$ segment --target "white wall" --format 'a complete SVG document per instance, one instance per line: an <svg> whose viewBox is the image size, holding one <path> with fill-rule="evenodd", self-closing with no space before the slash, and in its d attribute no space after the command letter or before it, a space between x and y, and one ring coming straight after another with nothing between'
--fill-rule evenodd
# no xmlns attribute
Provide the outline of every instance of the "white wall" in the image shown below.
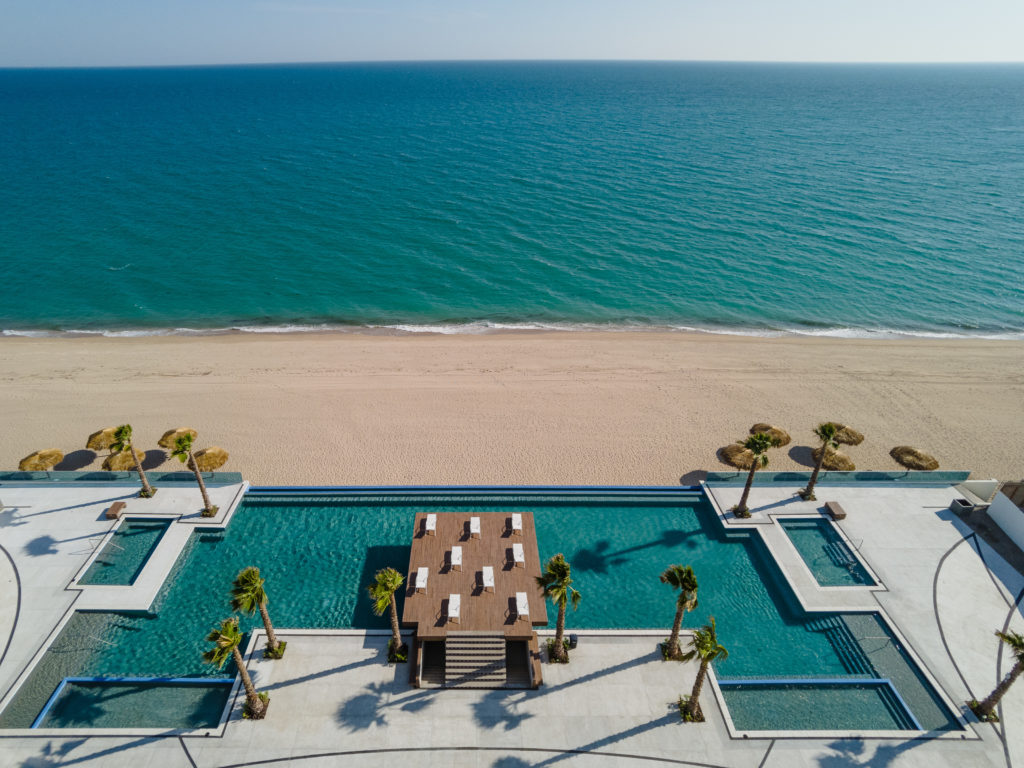
<svg viewBox="0 0 1024 768"><path fill-rule="evenodd" d="M1020 548L1024 550L1024 511L1019 508L1003 493L999 491L995 496L987 510L988 514L999 526Z"/></svg>

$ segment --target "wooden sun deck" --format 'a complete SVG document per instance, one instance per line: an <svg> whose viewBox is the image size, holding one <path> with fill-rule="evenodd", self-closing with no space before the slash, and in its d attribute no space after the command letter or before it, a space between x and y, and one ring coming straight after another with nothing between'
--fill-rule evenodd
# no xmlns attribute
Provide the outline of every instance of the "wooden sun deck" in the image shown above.
<svg viewBox="0 0 1024 768"><path fill-rule="evenodd" d="M430 536L426 530L427 513L416 513L402 618L402 626L415 628L418 640L443 640L449 631L502 632L506 638L528 639L533 637L533 625L547 625L547 606L534 580L540 575L541 569L532 512L522 512L522 535L511 533L512 513L479 513L438 511L436 515L436 531ZM526 592L529 605L529 620L516 618L516 592ZM458 623L448 621L448 603L450 594L460 594L460 617ZM416 573L423 566L429 570L426 592L416 591ZM493 567L494 591L484 590L482 578L483 566ZM451 546L462 547L462 567L459 571L451 567ZM523 544L526 565L515 566L513 556L513 544ZM480 517L480 538L470 535L470 517Z"/></svg>

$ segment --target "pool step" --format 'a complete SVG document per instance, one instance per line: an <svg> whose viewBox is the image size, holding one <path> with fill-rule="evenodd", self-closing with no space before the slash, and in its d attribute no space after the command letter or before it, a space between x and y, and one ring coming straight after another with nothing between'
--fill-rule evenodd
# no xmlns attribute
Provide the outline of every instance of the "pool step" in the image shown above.
<svg viewBox="0 0 1024 768"><path fill-rule="evenodd" d="M507 682L506 669L506 641L503 633L464 631L466 632L448 632L445 642L445 688L504 688Z"/></svg>
<svg viewBox="0 0 1024 768"><path fill-rule="evenodd" d="M804 626L810 631L824 633L849 674L861 674L871 677L877 677L876 670L845 622L840 617L833 616L807 621Z"/></svg>

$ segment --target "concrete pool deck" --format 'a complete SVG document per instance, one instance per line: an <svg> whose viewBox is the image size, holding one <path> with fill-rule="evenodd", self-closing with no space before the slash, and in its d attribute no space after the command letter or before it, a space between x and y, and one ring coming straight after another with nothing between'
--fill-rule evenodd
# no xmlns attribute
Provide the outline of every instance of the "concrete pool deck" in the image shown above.
<svg viewBox="0 0 1024 768"><path fill-rule="evenodd" d="M961 740L798 737L738 738L730 734L712 687L706 687L701 702L709 722L701 725L682 725L674 706L677 695L689 692L696 666L660 661L655 645L664 632L583 632L570 666L544 665L545 685L537 691L416 690L408 687L408 669L384 664L387 634L359 632L281 631L290 646L284 660L269 662L252 657L249 666L259 687L265 687L273 698L267 720L253 723L233 716L220 736L187 735L99 737L82 730L59 735L9 731L0 737L4 765L41 766L66 764L199 767L271 764L316 767L330 765L492 766L502 768L557 764L588 766L670 764L743 767L877 765L940 766L1024 766L1024 686L1021 682L1004 698L1004 725L971 724ZM958 709L966 697L986 695L1009 666L992 631L1005 626L1024 632L1018 597L1024 589L1024 579L947 509L956 492L951 488L845 486L819 489L820 502L800 511L789 498L796 488L754 487L750 505L763 520L782 507L806 515L829 499L841 502L849 515L839 526L884 583L884 591L857 590L882 611ZM49 514L27 517L45 508L31 498L2 530L4 549L16 551L57 530L62 541L48 547L74 557L74 537L89 535L111 496L132 490L103 488L89 504L95 507L88 524L75 518L82 531L55 524ZM37 557L23 553L15 559L23 588L46 589L50 597L74 598L53 593L62 582L38 569ZM27 662L9 653L0 666L3 693ZM717 504L727 509L742 488L710 488ZM63 514L60 507L84 503L80 494L78 501L47 502L50 513ZM37 645L56 627L43 628L41 615L35 619ZM16 489L4 489L4 503L17 506Z"/></svg>

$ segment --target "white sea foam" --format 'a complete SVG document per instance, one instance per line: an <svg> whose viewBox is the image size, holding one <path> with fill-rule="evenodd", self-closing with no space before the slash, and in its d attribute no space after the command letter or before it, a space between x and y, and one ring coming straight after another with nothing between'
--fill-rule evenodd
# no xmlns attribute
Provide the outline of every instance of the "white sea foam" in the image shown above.
<svg viewBox="0 0 1024 768"><path fill-rule="evenodd" d="M245 325L211 328L82 329L53 330L31 329L9 329L0 331L0 336L37 338L54 337L93 337L122 338L248 334L352 333L408 335L428 334L449 335L473 335L515 332L567 332L580 333L595 332L616 333L671 332L768 338L795 337L814 337L844 339L945 339L1024 340L1024 331L959 333L890 329L871 329L847 327L810 329L806 328L785 328L779 329L710 327L629 323L501 322L482 320L469 322L428 324L351 325L326 323L314 324Z"/></svg>

